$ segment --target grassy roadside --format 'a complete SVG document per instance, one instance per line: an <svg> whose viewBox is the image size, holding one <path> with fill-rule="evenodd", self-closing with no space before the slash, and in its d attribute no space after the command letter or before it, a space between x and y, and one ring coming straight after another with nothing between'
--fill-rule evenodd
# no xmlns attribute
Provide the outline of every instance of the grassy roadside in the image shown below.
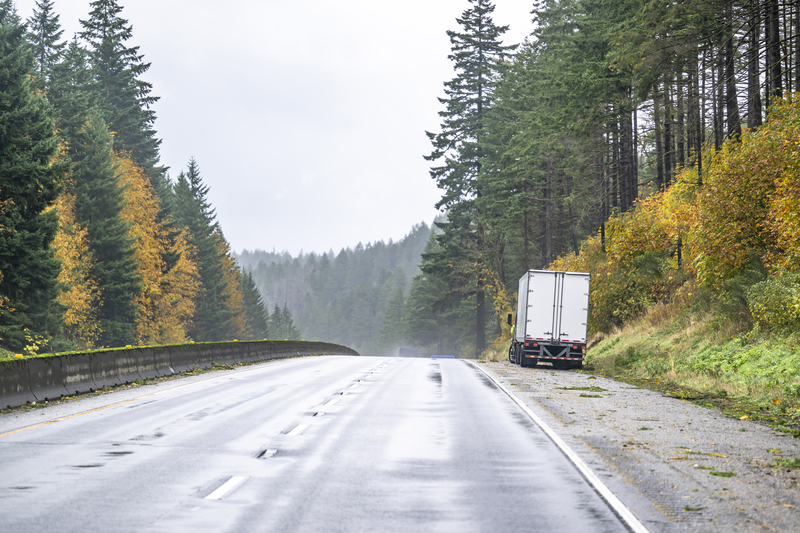
<svg viewBox="0 0 800 533"><path fill-rule="evenodd" d="M591 339L584 369L579 371L598 375L661 392L667 395L719 410L727 416L764 423L775 429L800 438L800 341L797 337L762 333L757 328L747 331L735 320L711 309L694 312L683 302L657 304L639 318L628 321L624 327L615 329L609 334L596 334ZM499 338L482 356L479 361L503 361L507 359L508 342L501 342Z"/></svg>
<svg viewBox="0 0 800 533"><path fill-rule="evenodd" d="M686 313L673 313L662 304L657 304L644 317L628 322L625 326L606 335L596 335L588 352L585 371L659 391L674 397L719 410L731 417L762 422L778 430L800 438L800 349L797 338L764 334L755 329L748 332L737 331L736 323L713 313L700 314L700 318Z"/></svg>

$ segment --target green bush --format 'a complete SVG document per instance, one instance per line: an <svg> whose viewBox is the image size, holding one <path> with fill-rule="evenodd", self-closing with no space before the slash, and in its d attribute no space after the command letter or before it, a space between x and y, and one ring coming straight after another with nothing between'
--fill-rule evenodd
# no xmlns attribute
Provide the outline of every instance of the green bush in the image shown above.
<svg viewBox="0 0 800 533"><path fill-rule="evenodd" d="M785 273L781 275L770 275L766 279L751 286L746 291L748 307L755 325L765 331L789 334L800 332L800 274L794 273Z"/></svg>

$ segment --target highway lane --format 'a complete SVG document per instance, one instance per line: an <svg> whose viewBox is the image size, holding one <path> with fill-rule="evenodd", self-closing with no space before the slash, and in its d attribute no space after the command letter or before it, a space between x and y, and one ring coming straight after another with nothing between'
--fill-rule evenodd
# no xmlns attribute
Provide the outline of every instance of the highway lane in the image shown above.
<svg viewBox="0 0 800 533"><path fill-rule="evenodd" d="M99 411L78 414L94 404L75 404L52 415L65 419L8 435L15 423L25 426L35 419L30 416L0 422L0 531L237 531L627 531L616 516L542 431L482 373L464 361L357 357L315 357L268 363L213 374L191 382L174 381L147 388L140 397L103 395Z"/></svg>

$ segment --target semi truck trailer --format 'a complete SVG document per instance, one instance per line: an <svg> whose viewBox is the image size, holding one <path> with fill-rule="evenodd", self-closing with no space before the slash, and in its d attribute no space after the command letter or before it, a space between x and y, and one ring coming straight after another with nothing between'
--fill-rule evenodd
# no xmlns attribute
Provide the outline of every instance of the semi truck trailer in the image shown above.
<svg viewBox="0 0 800 533"><path fill-rule="evenodd" d="M535 366L540 363L549 363L556 368L582 368L586 347L590 285L590 273L529 270L520 278L516 318L508 314L508 324L514 326L509 355L510 362L524 366Z"/></svg>

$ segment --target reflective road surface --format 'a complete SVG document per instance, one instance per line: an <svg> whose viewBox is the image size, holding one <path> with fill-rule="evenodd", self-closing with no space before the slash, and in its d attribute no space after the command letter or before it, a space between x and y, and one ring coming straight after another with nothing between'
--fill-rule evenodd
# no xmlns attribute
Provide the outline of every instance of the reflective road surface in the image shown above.
<svg viewBox="0 0 800 533"><path fill-rule="evenodd" d="M0 532L139 531L153 532L196 531L336 532L389 531L539 531L580 532L627 531L623 524L555 446L512 400L471 364L461 360L352 357L306 357L217 372L109 394L26 413L13 413L0 417Z"/></svg>

